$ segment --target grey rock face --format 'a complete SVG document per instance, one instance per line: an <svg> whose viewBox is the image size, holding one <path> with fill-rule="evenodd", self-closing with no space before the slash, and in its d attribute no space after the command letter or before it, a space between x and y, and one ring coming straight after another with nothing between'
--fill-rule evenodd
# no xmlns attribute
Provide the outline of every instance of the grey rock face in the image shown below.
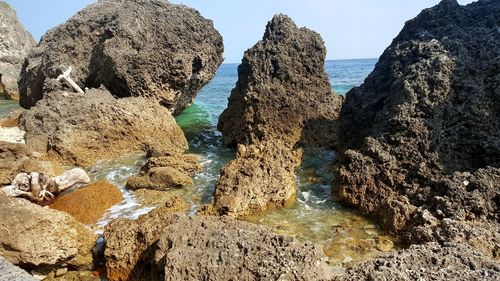
<svg viewBox="0 0 500 281"><path fill-rule="evenodd" d="M109 0L105 1L101 0L79 12L65 23L51 30L44 35L39 44L29 55L20 81L21 105L26 108L30 108L47 93L57 89L60 84L51 82L51 78L55 78L69 66L73 67L72 77L81 88L97 88L102 84L116 97L140 96L154 98L167 107L175 114L179 113L192 102L196 94L215 74L217 68L222 62L223 44L221 35L214 29L212 22L204 18L195 10L182 5L171 4L162 0Z"/></svg>
<svg viewBox="0 0 500 281"><path fill-rule="evenodd" d="M19 93L17 84L20 74L22 65L27 54L36 43L32 35L28 32L25 29L18 19L15 11L4 1L0 1L0 96L3 95L8 98L13 99L19 98Z"/></svg>
<svg viewBox="0 0 500 281"><path fill-rule="evenodd" d="M169 214L167 210L156 210L149 214L140 218L138 222L119 220L111 224L106 230L107 247L105 253L107 258L108 278L114 280L230 280L236 279L241 280L327 280L333 276L333 270L322 260L324 256L319 248L311 244L300 242L293 238L274 234L264 227L224 217L210 217L196 216L191 218L185 215Z"/></svg>
<svg viewBox="0 0 500 281"><path fill-rule="evenodd" d="M276 15L268 24L262 40L246 52L238 69L238 81L230 96L228 107L219 118L218 129L222 132L224 141L229 146L239 145L237 159L229 163L223 169L214 194L214 212L234 215L239 217L249 215L285 205L296 193L295 171L300 164L301 156L300 145L315 146L336 143L336 123L343 99L332 91L324 66L326 51L324 43L319 34L306 28L300 28L286 15Z"/></svg>
<svg viewBox="0 0 500 281"><path fill-rule="evenodd" d="M0 255L0 281L36 281L36 279L32 276L22 269L14 265L2 257Z"/></svg>
<svg viewBox="0 0 500 281"><path fill-rule="evenodd" d="M499 234L500 161L500 1L481 0L463 7L453 0L445 0L435 7L425 10L417 17L409 22L386 50L374 70L363 84L348 93L341 113L340 150L338 156L337 195L343 202L355 206L365 213L377 217L388 229L405 236L408 243L423 243L431 241L465 243L473 246L487 256L498 258L500 254Z"/></svg>

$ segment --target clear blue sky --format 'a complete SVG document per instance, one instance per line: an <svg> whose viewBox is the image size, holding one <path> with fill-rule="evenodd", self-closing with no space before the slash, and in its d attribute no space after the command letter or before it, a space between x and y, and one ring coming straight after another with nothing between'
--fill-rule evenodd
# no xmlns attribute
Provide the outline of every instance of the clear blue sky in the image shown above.
<svg viewBox="0 0 500 281"><path fill-rule="evenodd" d="M171 2L184 4L199 10L203 16L213 20L216 27L224 38L226 62L239 62L244 51L255 44L262 37L266 23L277 13L284 13L292 17L299 26L306 26L320 33L325 41L328 49L328 59L377 58L399 32L403 26L405 21L414 17L423 9L437 4L440 0L282 0L172 0ZM76 12L96 0L5 0L15 8L21 21L37 40L49 29L64 22ZM473 2L472 0L458 0L462 5Z"/></svg>

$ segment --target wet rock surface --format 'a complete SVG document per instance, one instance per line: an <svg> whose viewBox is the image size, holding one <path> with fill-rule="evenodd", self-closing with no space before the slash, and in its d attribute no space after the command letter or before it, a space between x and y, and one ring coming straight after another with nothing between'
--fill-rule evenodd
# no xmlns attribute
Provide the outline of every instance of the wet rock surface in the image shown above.
<svg viewBox="0 0 500 281"><path fill-rule="evenodd" d="M59 211L41 207L26 200L3 197L0 197L0 255L9 261L25 268L32 268L38 266L59 266L65 264L74 268L89 269L92 265L92 252L97 236L84 226L76 221L69 215Z"/></svg>
<svg viewBox="0 0 500 281"><path fill-rule="evenodd" d="M479 247L488 255L499 258L498 235L488 236L484 234L499 232L498 200L500 196L500 102L499 98L500 36L497 25L500 14L500 1L483 0L461 7L456 1L447 0L432 8L425 10L417 17L409 22L384 53L373 72L360 87L355 88L348 93L341 114L341 151L338 158L337 195L342 201L358 208L365 213L374 216L388 229L404 235L409 243L422 243L432 241L468 242L472 240L483 240L486 245ZM472 229L487 226L483 231ZM451 229L445 225L456 225Z"/></svg>
<svg viewBox="0 0 500 281"><path fill-rule="evenodd" d="M228 107L219 118L218 128L223 134L223 141L229 146L245 145L240 147L237 159L225 166L215 192L214 205L217 212L226 213L228 209L236 216L263 211L274 206L280 206L295 193L294 171L300 163L301 150L296 147L300 144L314 146L334 143L337 128L336 122L342 101L341 97L332 92L324 66L326 51L324 43L319 34L306 28L298 28L290 18L284 15L277 15L268 23L263 39L246 52L238 70L238 81L230 96ZM244 198L251 193L262 195L258 198ZM318 130L330 137L323 139L316 138L321 135Z"/></svg>
<svg viewBox="0 0 500 281"><path fill-rule="evenodd" d="M20 119L20 125L26 132L26 144L38 153L47 153L49 158L58 160L68 164L79 165L86 167L93 165L96 161L110 158L134 152L145 151L150 145L155 145L173 153L181 153L187 149L187 142L182 131L168 111L157 103L141 97L135 97L118 99L113 97L106 89L90 89L83 95L61 91L50 93L34 107L23 113Z"/></svg>
<svg viewBox="0 0 500 281"><path fill-rule="evenodd" d="M81 88L97 88L103 85L114 95L120 97L139 96L153 98L165 106L175 114L179 113L191 103L197 93L215 74L217 67L222 63L223 44L221 35L215 30L211 21L204 18L195 10L182 5L171 4L166 1L135 0L131 1L114 0L110 1L100 1L87 7L75 15L65 23L47 32L42 38L38 46L28 56L20 83L21 98L20 102L23 107L30 108L47 93L60 89L60 84L52 81L69 66L73 67L72 77Z"/></svg>
<svg viewBox="0 0 500 281"><path fill-rule="evenodd" d="M19 99L18 81L20 76L22 65L27 54L36 43L33 37L18 20L16 13L5 1L0 1L0 42L3 42L0 45L0 96L3 96L9 99Z"/></svg>
<svg viewBox="0 0 500 281"><path fill-rule="evenodd" d="M68 213L78 221L85 224L95 224L102 218L106 211L106 210L119 203L123 200L123 196L120 190L114 185L106 181L101 181L86 186L64 195L56 197L55 201L50 206L50 208L62 211Z"/></svg>
<svg viewBox="0 0 500 281"><path fill-rule="evenodd" d="M320 249L311 244L303 243L289 237L273 234L264 227L224 217L207 217L197 216L190 218L185 215L154 211L135 222L116 221L106 229L107 244L105 252L108 258L107 267L110 280L176 280L188 277L194 280L228 280L235 277L236 271L240 280L276 280L280 278L288 280L325 280L332 276L332 269L322 261L323 255ZM117 254L116 251L140 255L141 259L131 263L130 255ZM132 243L123 243L117 248L118 236ZM138 243L147 240L150 246L137 247ZM126 266L135 270L124 275ZM137 231L142 234L137 236Z"/></svg>

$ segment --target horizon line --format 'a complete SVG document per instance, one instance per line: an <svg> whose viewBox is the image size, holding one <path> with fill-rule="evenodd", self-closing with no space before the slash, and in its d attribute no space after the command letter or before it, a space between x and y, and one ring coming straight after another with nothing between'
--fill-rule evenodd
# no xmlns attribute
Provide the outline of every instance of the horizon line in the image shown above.
<svg viewBox="0 0 500 281"><path fill-rule="evenodd" d="M332 59L325 59L325 62L330 61L341 61L364 60L379 60L379 58L372 57L374 58L350 58ZM222 64L239 64L242 62L225 62L225 60Z"/></svg>

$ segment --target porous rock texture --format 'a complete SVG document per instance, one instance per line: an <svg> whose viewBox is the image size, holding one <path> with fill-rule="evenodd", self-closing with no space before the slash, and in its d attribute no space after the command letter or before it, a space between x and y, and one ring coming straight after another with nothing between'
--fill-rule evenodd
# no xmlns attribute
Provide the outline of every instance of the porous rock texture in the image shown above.
<svg viewBox="0 0 500 281"><path fill-rule="evenodd" d="M0 197L0 255L15 264L28 269L39 266L68 266L79 269L90 269L92 265L92 250L98 237L83 225L79 223L69 215L59 211L42 207L23 199Z"/></svg>
<svg viewBox="0 0 500 281"><path fill-rule="evenodd" d="M500 257L500 200L500 2L495 0L481 0L462 7L454 0L443 0L440 4L424 11L414 19L407 22L404 28L382 55L374 70L360 87L355 88L348 93L341 113L339 151L337 160L336 197L345 203L356 207L364 213L373 216L389 230L401 235L407 244L437 242L441 245L450 242L471 246L473 251L495 261L498 275L498 261ZM434 246L424 246L401 253L400 257L388 258L387 262L403 262L413 269L421 262L432 266L428 259L416 262L415 257L426 252L432 257ZM439 255L465 257L470 256L470 251L460 247L451 250L442 249ZM401 280L417 278L419 273L409 273L401 270ZM460 275L444 270L439 279ZM481 279L482 273L471 272L471 278ZM475 268L462 261L458 268ZM394 270L381 269L382 273L395 274ZM428 271L427 278L434 276Z"/></svg>
<svg viewBox="0 0 500 281"><path fill-rule="evenodd" d="M195 10L182 5L172 4L163 0L102 0L87 7L62 24L47 32L28 56L20 82L21 105L26 108L30 108L47 93L58 89L60 84L52 81L69 66L73 67L72 77L81 88L97 88L103 85L114 95L119 97L138 96L154 98L170 109L173 114L178 114L191 103L197 93L215 74L216 70L223 60L223 44L221 35L215 30L211 21L204 18Z"/></svg>
<svg viewBox="0 0 500 281"><path fill-rule="evenodd" d="M21 70L24 60L28 53L36 43L33 37L18 20L16 13L5 1L0 1L0 97L3 96L9 99L19 99L18 81L20 76Z"/></svg>
<svg viewBox="0 0 500 281"><path fill-rule="evenodd" d="M22 269L14 265L4 258L0 256L0 281L34 281L38 280L36 279L31 275Z"/></svg>
<svg viewBox="0 0 500 281"><path fill-rule="evenodd" d="M276 15L268 24L262 40L246 52L238 69L238 81L230 96L228 108L220 116L218 128L222 133L225 144L234 147L240 145L237 159L225 166L215 192L214 203L215 210L220 213L240 216L284 205L295 193L295 171L301 162L301 152L298 145L316 146L336 143L336 123L343 98L333 93L324 66L326 49L320 35L306 28L298 28L290 18L284 15ZM247 197L252 194L256 196Z"/></svg>
<svg viewBox="0 0 500 281"><path fill-rule="evenodd" d="M149 147L147 155L150 157L138 175L130 177L127 181L126 187L132 190L145 189L152 190L165 191L171 189L182 188L193 184L193 180L191 177L196 172L202 169L199 163L199 158L197 155L189 154L173 154L157 147Z"/></svg>
<svg viewBox="0 0 500 281"><path fill-rule="evenodd" d="M228 217L208 217L196 216L191 218L185 215L158 213L147 222L142 218L140 223L130 222L119 228L112 224L106 231L107 242L105 252L107 259L108 279L113 280L179 280L188 278L190 280L256 280L327 280L332 277L332 269L322 260L324 256L319 248L311 244L300 242L293 238L274 234L264 227L232 219ZM122 255L118 253L133 253L134 257L140 255L141 259L132 259L136 262L130 263L130 255ZM146 240L149 246L137 248ZM135 269L132 271L124 271L124 266ZM126 272L127 275L114 274Z"/></svg>
<svg viewBox="0 0 500 281"><path fill-rule="evenodd" d="M88 185L66 194L59 196L50 204L50 208L62 211L68 213L78 221L85 224L95 224L102 218L107 210L118 203L122 202L123 198L122 192L114 185L106 181L100 181Z"/></svg>
<svg viewBox="0 0 500 281"><path fill-rule="evenodd" d="M396 254L359 264L348 270L344 274L337 276L333 279L337 281L344 280L434 280L498 280L500 276L500 266L480 253L475 249L465 245L449 243L441 246L436 243L429 243L425 245L413 245L408 249Z"/></svg>
<svg viewBox="0 0 500 281"><path fill-rule="evenodd" d="M26 131L26 144L39 153L47 153L49 157L69 164L87 167L93 165L97 160L107 159L129 153L147 150L150 145L158 146L172 153L181 153L188 148L187 142L182 131L166 108L151 100L141 97L115 98L107 89L89 89L84 95L59 91L46 94L45 98L38 102L36 106L24 112L20 118L20 127Z"/></svg>

